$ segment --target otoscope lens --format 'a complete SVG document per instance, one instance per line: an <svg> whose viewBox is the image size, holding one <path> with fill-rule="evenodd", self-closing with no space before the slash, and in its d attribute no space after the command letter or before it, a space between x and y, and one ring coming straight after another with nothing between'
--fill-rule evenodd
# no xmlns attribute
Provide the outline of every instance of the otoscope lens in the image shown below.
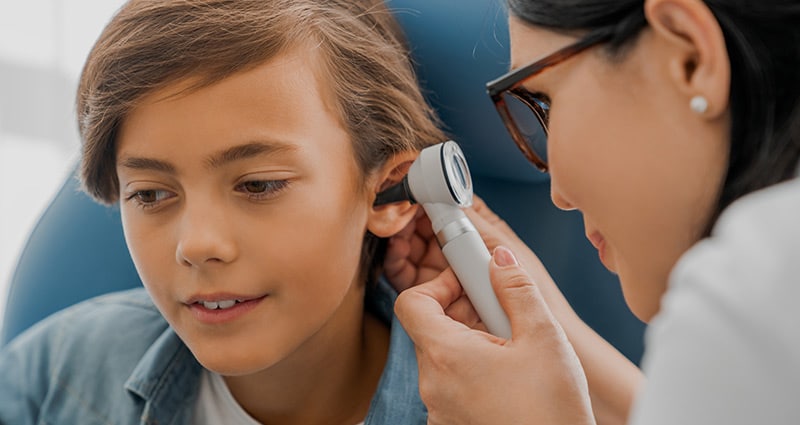
<svg viewBox="0 0 800 425"><path fill-rule="evenodd" d="M464 174L466 169L466 165L463 158L459 156L454 156L454 166L460 185L464 188L468 188L469 184Z"/></svg>
<svg viewBox="0 0 800 425"><path fill-rule="evenodd" d="M465 207L472 204L472 185L470 173L466 161L461 150L455 142L446 142L443 147L442 154L442 164L445 170L447 184L455 200L460 206Z"/></svg>

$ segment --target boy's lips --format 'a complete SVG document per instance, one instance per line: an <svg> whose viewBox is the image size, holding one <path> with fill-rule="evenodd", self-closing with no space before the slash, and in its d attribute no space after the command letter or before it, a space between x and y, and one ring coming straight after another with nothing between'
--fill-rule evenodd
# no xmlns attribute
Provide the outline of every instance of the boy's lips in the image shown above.
<svg viewBox="0 0 800 425"><path fill-rule="evenodd" d="M257 296L226 293L215 293L213 294L205 294L192 296L184 303L190 310L195 318L200 322L206 324L221 324L232 321L252 310L266 298L268 294Z"/></svg>
<svg viewBox="0 0 800 425"><path fill-rule="evenodd" d="M226 300L234 300L242 302L254 300L266 297L269 294L252 295L248 295L223 292L202 294L195 294L182 303L189 305L207 302L216 302Z"/></svg>

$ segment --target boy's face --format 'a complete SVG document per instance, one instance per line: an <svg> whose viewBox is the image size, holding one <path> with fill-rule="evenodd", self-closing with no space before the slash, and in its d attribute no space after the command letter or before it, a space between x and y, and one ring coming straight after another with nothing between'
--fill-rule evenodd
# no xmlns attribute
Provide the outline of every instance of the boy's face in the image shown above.
<svg viewBox="0 0 800 425"><path fill-rule="evenodd" d="M344 331L360 322L363 309L363 284L357 281L362 240L369 220L369 195L362 187L349 136L327 105L314 73L314 62L299 55L285 55L199 90L178 94L188 84L185 80L149 95L126 118L118 134L117 167L120 183L120 203L125 236L137 270L159 310L203 365L225 375L249 374L275 365L288 358L307 359L303 353L327 352Z"/></svg>

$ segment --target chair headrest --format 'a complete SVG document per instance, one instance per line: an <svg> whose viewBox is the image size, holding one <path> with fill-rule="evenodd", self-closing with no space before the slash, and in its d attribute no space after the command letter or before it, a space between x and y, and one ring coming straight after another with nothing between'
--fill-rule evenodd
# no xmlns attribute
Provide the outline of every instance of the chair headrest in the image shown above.
<svg viewBox="0 0 800 425"><path fill-rule="evenodd" d="M509 71L509 42L506 10L498 0L387 0L387 4L392 10L405 31L425 94L446 125L445 129L463 148L473 175L529 182L545 181L547 177L528 163L511 140L485 90L485 83Z"/></svg>

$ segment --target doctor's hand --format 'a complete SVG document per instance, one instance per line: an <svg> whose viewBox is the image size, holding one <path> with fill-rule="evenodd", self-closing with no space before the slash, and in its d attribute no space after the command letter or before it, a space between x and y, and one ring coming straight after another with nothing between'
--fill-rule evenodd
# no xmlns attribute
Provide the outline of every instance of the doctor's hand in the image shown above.
<svg viewBox="0 0 800 425"><path fill-rule="evenodd" d="M432 280L402 292L395 303L396 314L416 345L419 366L420 394L429 411L428 423L432 425L461 423L480 424L515 423L594 424L586 377L576 354L562 329L548 307L539 289L507 248L502 247L495 249L490 266L490 277L499 302L509 316L513 338L508 340L486 333L475 312L470 307L454 274L449 268Z"/></svg>
<svg viewBox="0 0 800 425"><path fill-rule="evenodd" d="M432 230L430 221L421 207L415 219L408 224L406 228L390 239L384 262L384 274L397 290L401 291L418 284L431 280L449 266L437 242ZM496 247L501 245L511 248L517 255L519 261L536 282L552 310L563 324L564 320L575 321L577 317L539 259L505 222L490 209L482 199L475 194L472 207L465 209L465 213L476 227L490 252Z"/></svg>
<svg viewBox="0 0 800 425"><path fill-rule="evenodd" d="M389 239L388 246L384 261L384 274L387 278L399 292L412 286L432 279L449 266L435 238L430 220L420 206L414 219L401 231Z"/></svg>

